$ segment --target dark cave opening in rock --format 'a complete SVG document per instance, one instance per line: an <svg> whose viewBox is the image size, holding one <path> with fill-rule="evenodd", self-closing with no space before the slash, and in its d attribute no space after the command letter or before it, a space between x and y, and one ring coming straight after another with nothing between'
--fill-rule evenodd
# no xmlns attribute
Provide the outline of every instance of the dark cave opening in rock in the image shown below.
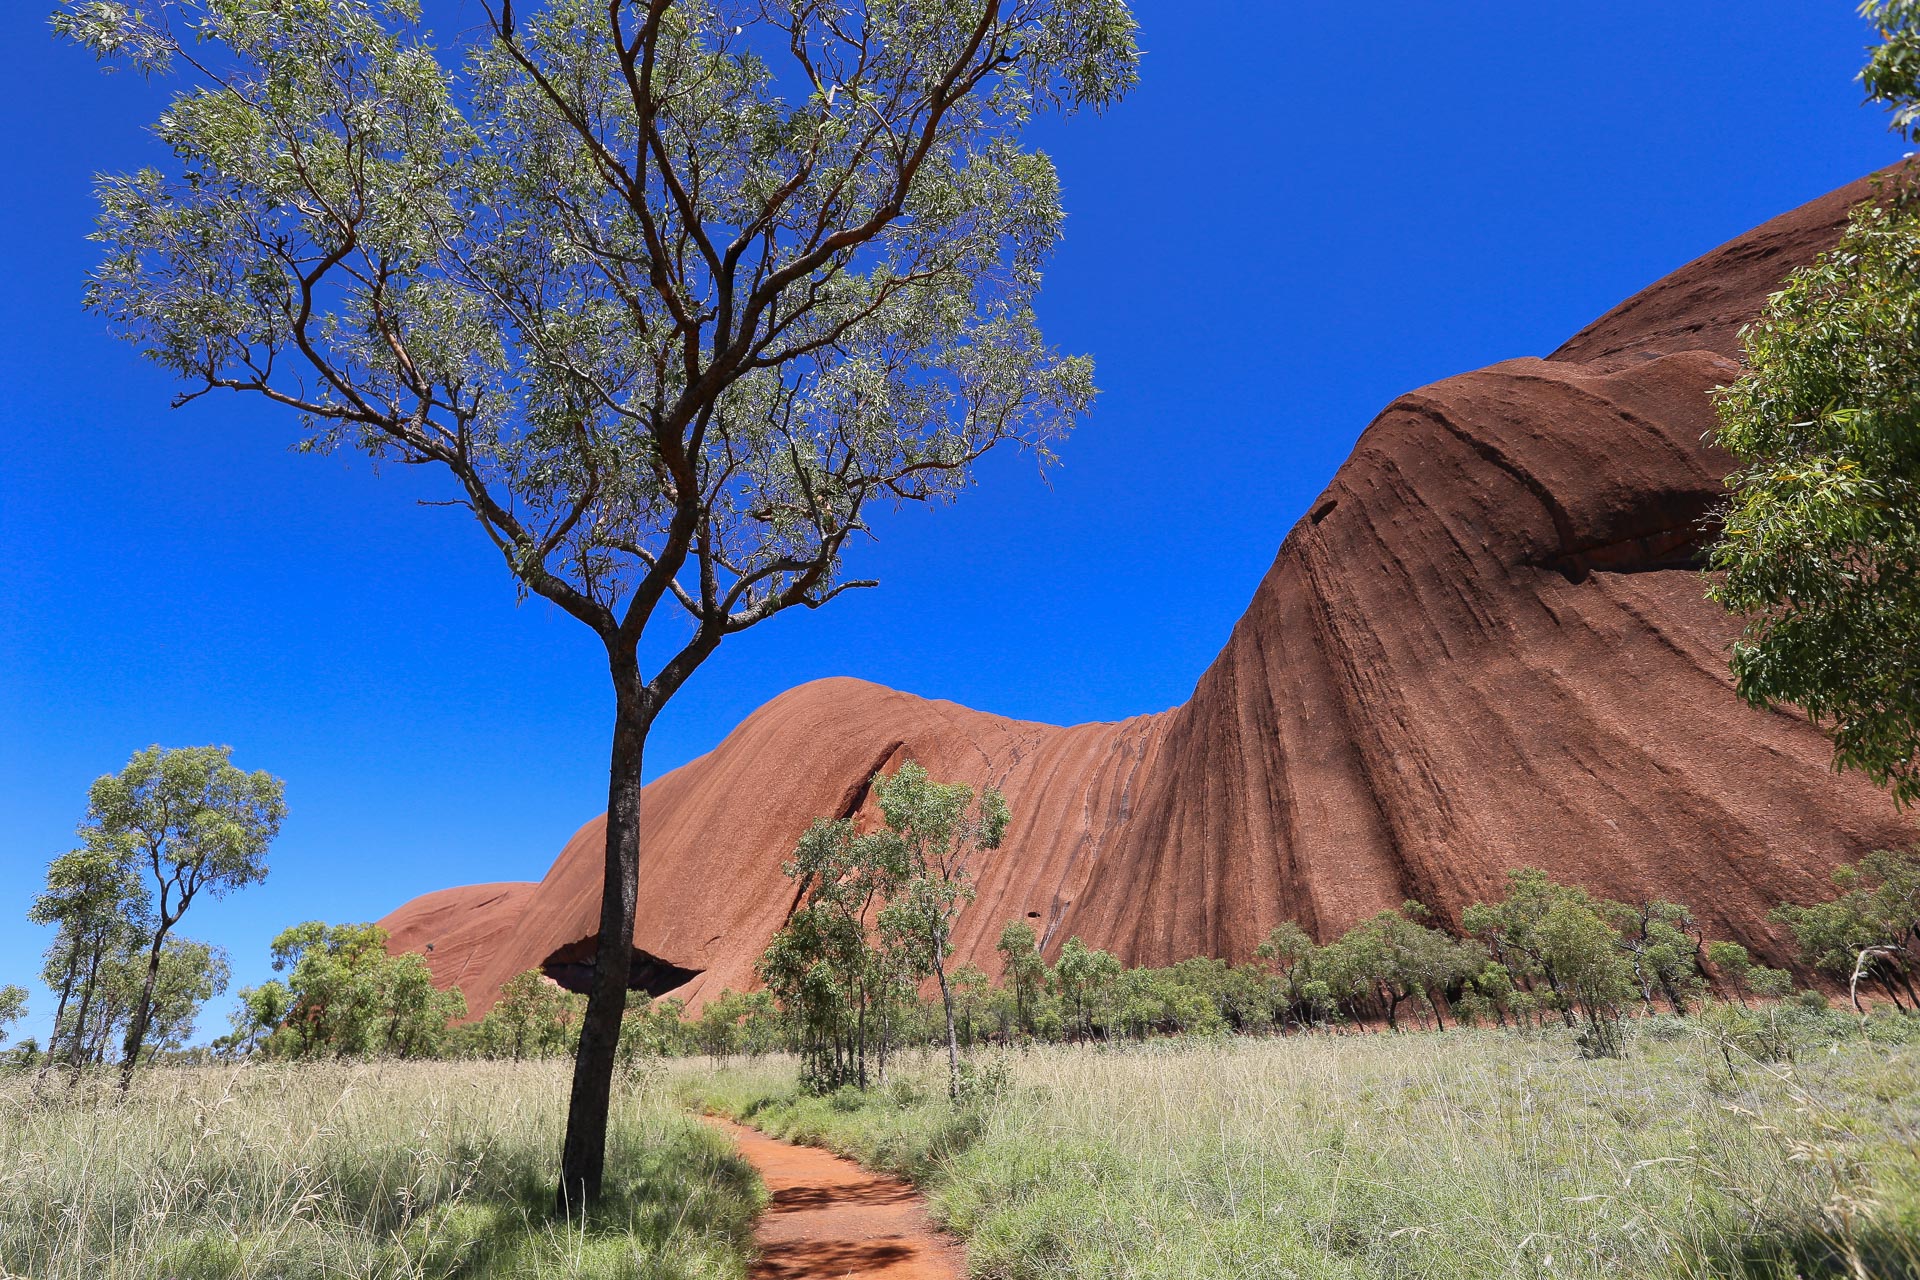
<svg viewBox="0 0 1920 1280"><path fill-rule="evenodd" d="M597 939L587 938L569 943L552 952L541 964L542 972L568 991L584 994L590 990L597 953ZM659 997L701 975L702 969L683 967L636 947L632 950L632 963L628 982L629 990L643 991L651 997Z"/></svg>

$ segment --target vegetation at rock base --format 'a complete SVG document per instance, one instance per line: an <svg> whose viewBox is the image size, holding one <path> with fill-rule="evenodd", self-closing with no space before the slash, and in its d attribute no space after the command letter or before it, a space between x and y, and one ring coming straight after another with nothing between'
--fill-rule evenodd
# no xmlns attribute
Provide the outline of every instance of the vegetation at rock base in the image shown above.
<svg viewBox="0 0 1920 1280"><path fill-rule="evenodd" d="M1920 1013L1920 995L1915 989L1916 968L1920 966L1920 851L1879 850L1865 856L1859 864L1838 869L1833 878L1841 893L1829 902L1811 905L1783 904L1771 914L1793 931L1805 961L1828 975L1845 980L1857 1008L1862 981L1879 988L1897 1008Z"/></svg>
<svg viewBox="0 0 1920 1280"><path fill-rule="evenodd" d="M969 859L998 846L1008 820L1007 805L996 790L933 781L922 766L908 760L892 775L875 775L870 786L883 818L880 830L857 835L851 819L817 821L802 838L785 872L799 884L799 904L769 945L758 969L770 992L793 1020L811 1077L821 1088L868 1083L870 1050L874 1077L884 1079L886 1057L895 1043L892 1015L929 978L937 985L949 1062L949 1095L960 1087L960 1040L949 960L953 923L973 894Z"/></svg>

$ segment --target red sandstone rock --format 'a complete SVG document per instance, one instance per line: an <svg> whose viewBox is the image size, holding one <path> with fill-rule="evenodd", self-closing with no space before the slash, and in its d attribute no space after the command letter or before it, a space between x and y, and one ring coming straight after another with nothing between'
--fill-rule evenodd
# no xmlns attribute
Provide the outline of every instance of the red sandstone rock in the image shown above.
<svg viewBox="0 0 1920 1280"><path fill-rule="evenodd" d="M1015 815L1003 847L976 866L980 893L958 928L957 956L998 972L992 944L1006 919L1028 917L1053 953L1073 933L1134 963L1162 964L1205 952L1243 961L1274 923L1292 918L1325 939L1368 914L1416 896L1449 921L1472 900L1496 895L1509 868L1532 865L1613 898L1670 897L1692 905L1711 930L1782 963L1787 939L1764 919L1772 904L1822 895L1835 864L1916 833L1868 783L1831 773L1829 744L1796 714L1752 710L1733 696L1724 651L1736 628L1703 594L1692 560L1729 461L1700 442L1714 421L1707 393L1736 374L1737 331L1789 271L1831 242L1870 178L1785 215L1674 273L1596 321L1547 359L1515 359L1418 390L1389 405L1290 535L1224 649L1182 707L1117 723L1061 727L1017 721L844 678L811 682L764 705L712 751L645 788L636 947L647 955L635 983L692 999L753 984L752 964L794 902L779 866L812 818L859 811L870 775L912 756L940 778L998 785ZM404 905L384 920L397 949L425 950L439 982L460 985L478 1016L510 975L536 965L577 981L593 953L603 821L578 830L540 882L443 890Z"/></svg>

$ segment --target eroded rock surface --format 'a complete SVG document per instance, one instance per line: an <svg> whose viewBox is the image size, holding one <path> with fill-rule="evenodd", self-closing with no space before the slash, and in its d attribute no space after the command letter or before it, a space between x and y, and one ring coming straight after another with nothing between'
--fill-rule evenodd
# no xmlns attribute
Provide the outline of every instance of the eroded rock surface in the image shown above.
<svg viewBox="0 0 1920 1280"><path fill-rule="evenodd" d="M1735 626L1704 598L1694 564L1730 461L1701 442L1714 423L1708 392L1736 375L1737 331L1789 271L1832 242L1869 178L1783 216L1681 269L1599 319L1547 358L1515 359L1413 391L1387 406L1286 541L1230 640L1182 707L1117 723L1060 727L1012 720L846 678L807 683L761 707L712 751L645 788L636 985L689 998L752 984L752 964L795 900L779 866L812 818L861 811L870 775L912 756L941 778L993 783L1006 792L1015 818L1003 847L978 865L979 897L960 923L957 954L997 974L992 944L1006 919L1029 918L1053 954L1074 933L1135 963L1167 963L1198 953L1244 960L1274 923L1293 918L1324 938L1373 912L1417 896L1448 920L1525 864L1620 899L1670 898L1691 904L1713 930L1781 963L1787 939L1764 919L1773 903L1821 895L1835 864L1915 834L1871 785L1831 773L1829 744L1797 715L1751 710L1733 695L1724 655ZM439 981L461 986L478 1016L512 973L544 964L564 980L583 974L597 920L603 823L582 826L538 883L476 886L423 895L385 918L396 948L425 951Z"/></svg>

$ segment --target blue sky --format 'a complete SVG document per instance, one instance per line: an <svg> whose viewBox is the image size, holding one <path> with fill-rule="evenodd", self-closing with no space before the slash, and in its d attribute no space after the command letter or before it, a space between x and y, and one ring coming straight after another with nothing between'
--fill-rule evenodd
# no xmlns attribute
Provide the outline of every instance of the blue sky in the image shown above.
<svg viewBox="0 0 1920 1280"><path fill-rule="evenodd" d="M1401 391L1502 358L1546 353L1591 317L1700 252L1902 154L1852 80L1868 37L1849 0L1616 0L1604 5L1136 1L1146 56L1139 90L1108 116L1045 121L1038 133L1062 171L1069 222L1042 304L1050 338L1096 357L1103 397L1047 485L1026 458L995 458L956 507L883 519L853 567L885 585L729 640L662 717L649 747L649 777L705 752L752 709L794 683L844 673L1010 715L1054 722L1120 718L1181 702L1238 617L1283 537L1377 411ZM477 530L450 511L415 507L419 480L288 453L293 424L255 404L207 401L170 412L170 383L78 308L82 276L92 262L90 174L160 160L145 129L165 87L96 72L86 56L52 41L31 1L6 5L0 32L15 55L4 111L10 173L0 201L0 981L29 981L48 938L23 921L48 859L67 847L90 780L147 744L230 743L240 764L284 776L291 811L266 884L193 910L182 931L229 948L238 985L265 977L267 939L298 919L372 920L413 894L450 883L538 878L572 829L603 806L608 705L602 659L584 628L540 603L521 606ZM36 989L35 1014L15 1034L44 1036L51 1001Z"/></svg>

